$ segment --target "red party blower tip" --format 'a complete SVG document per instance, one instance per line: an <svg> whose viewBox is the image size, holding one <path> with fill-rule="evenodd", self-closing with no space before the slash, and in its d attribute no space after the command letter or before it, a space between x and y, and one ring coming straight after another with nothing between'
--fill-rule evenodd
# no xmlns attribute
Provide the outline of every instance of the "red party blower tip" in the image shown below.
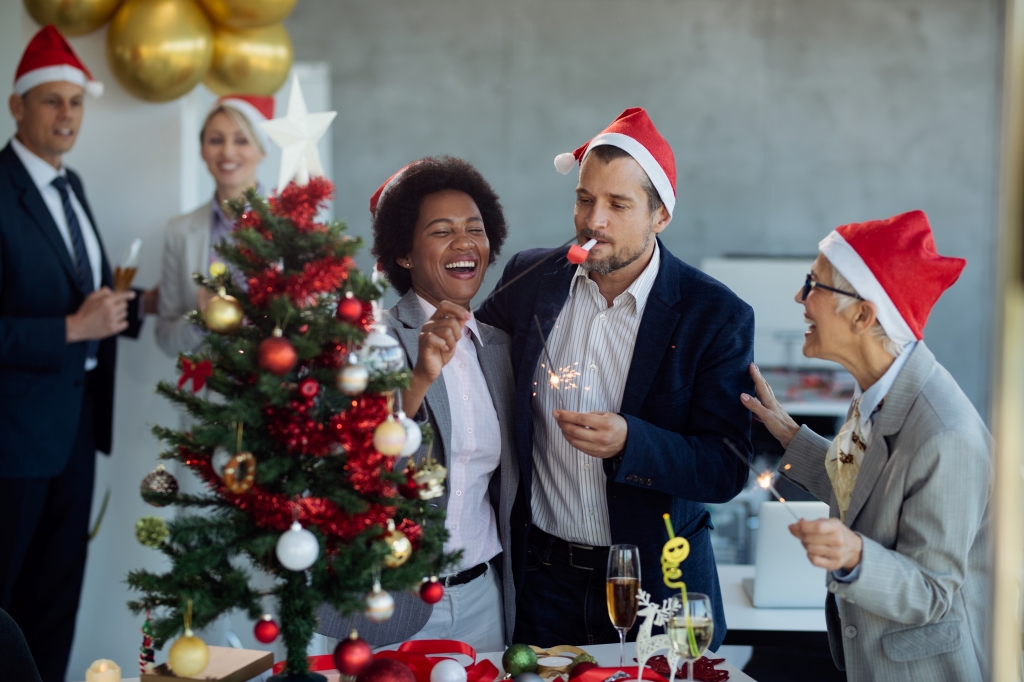
<svg viewBox="0 0 1024 682"><path fill-rule="evenodd" d="M597 239L592 239L582 246L580 246L575 244L570 247L566 258L572 263L578 265L583 263L588 258L589 252L597 243Z"/></svg>

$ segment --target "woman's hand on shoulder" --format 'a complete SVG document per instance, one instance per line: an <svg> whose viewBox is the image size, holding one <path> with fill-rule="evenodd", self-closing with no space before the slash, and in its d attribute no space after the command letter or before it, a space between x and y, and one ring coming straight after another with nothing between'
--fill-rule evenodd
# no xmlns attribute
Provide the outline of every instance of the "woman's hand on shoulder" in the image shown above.
<svg viewBox="0 0 1024 682"><path fill-rule="evenodd" d="M457 341L461 338L464 325L470 318L469 311L449 301L442 301L433 316L423 326L418 337L418 354L416 366L413 370L414 377L431 383L439 377L443 368L452 359Z"/></svg>
<svg viewBox="0 0 1024 682"><path fill-rule="evenodd" d="M754 382L757 395L756 397L743 393L740 397L742 403L753 415L756 420L763 422L771 434L787 449L800 427L782 408L775 396L770 386L763 377L755 363L750 363L749 372Z"/></svg>

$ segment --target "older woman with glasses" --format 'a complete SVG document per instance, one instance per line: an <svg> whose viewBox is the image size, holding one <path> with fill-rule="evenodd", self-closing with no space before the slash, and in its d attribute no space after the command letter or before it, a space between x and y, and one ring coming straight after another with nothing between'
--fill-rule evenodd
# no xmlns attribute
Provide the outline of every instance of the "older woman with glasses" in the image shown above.
<svg viewBox="0 0 1024 682"><path fill-rule="evenodd" d="M840 226L819 244L819 254L798 297L808 323L803 350L805 356L837 361L854 376L857 385L846 423L831 443L786 415L756 366L750 365L758 396L741 395L741 401L787 449L778 472L829 504L832 518L794 523L789 529L802 543L812 564L829 570L826 615L834 660L852 682L921 680L980 681L986 677L989 544L987 534L992 438L972 404L923 342L923 330L935 301L959 276L966 261L937 255L926 215L918 210L885 220Z"/></svg>

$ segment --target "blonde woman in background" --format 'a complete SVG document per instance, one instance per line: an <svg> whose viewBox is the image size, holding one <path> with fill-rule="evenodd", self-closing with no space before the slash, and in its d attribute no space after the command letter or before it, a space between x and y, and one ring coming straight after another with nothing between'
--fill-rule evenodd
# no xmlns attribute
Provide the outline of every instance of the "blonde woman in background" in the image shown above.
<svg viewBox="0 0 1024 682"><path fill-rule="evenodd" d="M165 353L173 357L197 349L203 339L202 332L183 316L194 310L204 311L212 294L194 283L192 277L195 272L208 273L211 262L220 260L214 249L215 245L229 236L234 224L221 207L226 201L243 198L246 190L257 187L256 170L266 155L267 139L258 124L273 117L274 102L272 97L233 95L219 99L207 115L200 133L201 154L216 184L215 194L211 202L171 220L166 230L160 287L159 316L156 333L158 343Z"/></svg>

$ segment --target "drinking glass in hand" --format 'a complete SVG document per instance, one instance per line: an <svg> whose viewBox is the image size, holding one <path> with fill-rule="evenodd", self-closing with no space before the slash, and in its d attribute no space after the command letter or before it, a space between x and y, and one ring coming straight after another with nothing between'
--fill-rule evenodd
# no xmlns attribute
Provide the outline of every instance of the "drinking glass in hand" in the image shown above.
<svg viewBox="0 0 1024 682"><path fill-rule="evenodd" d="M638 592L640 588L640 568L638 547L632 545L612 545L609 551L606 590L609 617L619 636L620 642L620 666L624 665L624 647L625 635L635 622L638 610Z"/></svg>
<svg viewBox="0 0 1024 682"><path fill-rule="evenodd" d="M688 592L683 604L671 617L665 628L674 652L688 663L687 682L693 682L693 665L705 652L712 641L714 628L712 606L708 596L700 593Z"/></svg>

